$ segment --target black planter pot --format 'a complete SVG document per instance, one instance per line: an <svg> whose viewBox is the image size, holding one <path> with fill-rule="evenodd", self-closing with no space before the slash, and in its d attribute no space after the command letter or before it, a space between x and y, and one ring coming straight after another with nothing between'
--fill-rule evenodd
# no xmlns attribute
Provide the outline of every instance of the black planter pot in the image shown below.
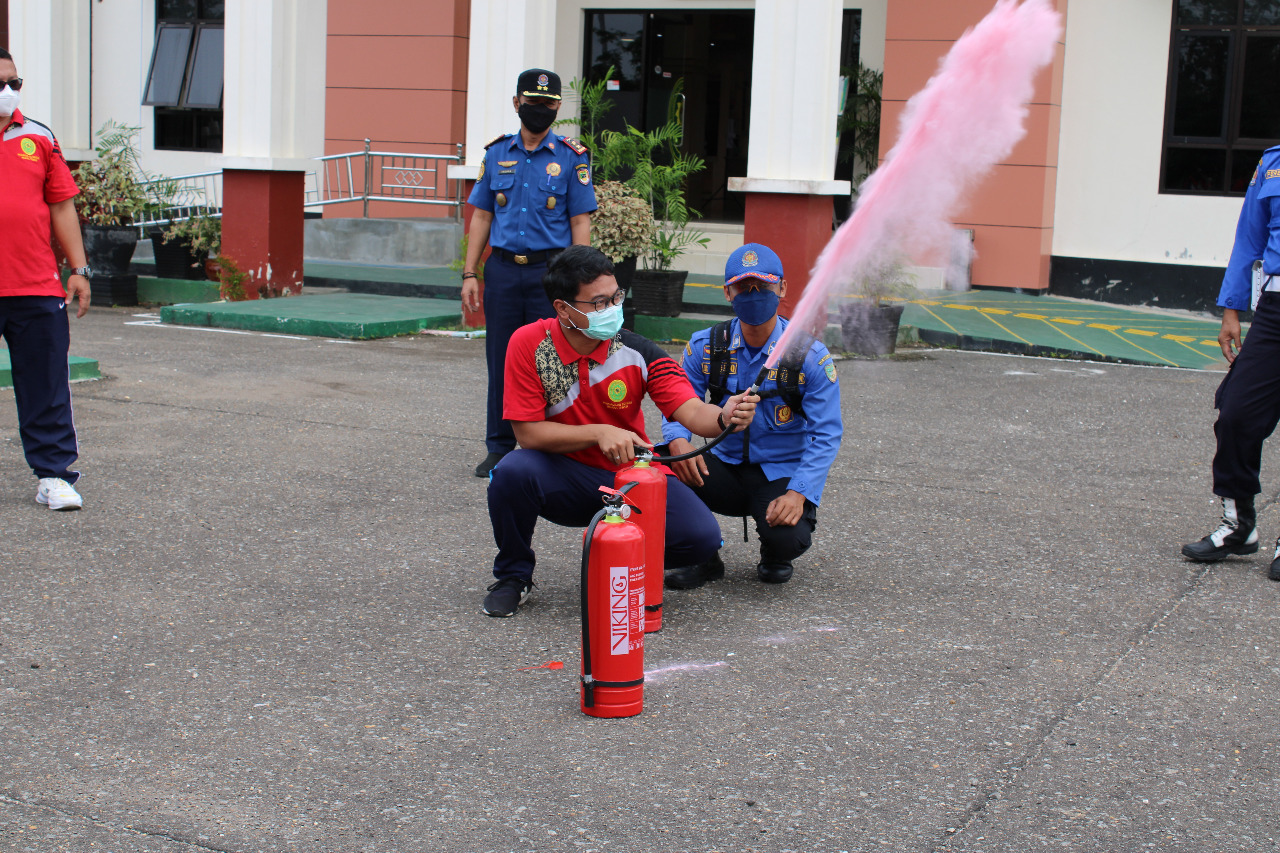
<svg viewBox="0 0 1280 853"><path fill-rule="evenodd" d="M841 305L839 309L843 344L847 351L865 355L891 355L896 349L896 341L901 318L904 309L903 305L879 305L865 301L855 301Z"/></svg>
<svg viewBox="0 0 1280 853"><path fill-rule="evenodd" d="M634 255L614 264L614 276L625 297L623 309L623 327L634 332L635 326L636 307L633 295L633 286L637 259Z"/></svg>
<svg viewBox="0 0 1280 853"><path fill-rule="evenodd" d="M83 224L82 229L84 247L88 263L96 275L126 275L128 270L138 239L138 233L135 228L127 226L118 226Z"/></svg>
<svg viewBox="0 0 1280 853"><path fill-rule="evenodd" d="M152 243L155 258L156 274L157 278L187 280L203 280L206 276L204 268L204 257L193 253L188 241L180 239L164 242L162 229L150 229L147 234Z"/></svg>
<svg viewBox="0 0 1280 853"><path fill-rule="evenodd" d="M659 316L674 317L680 314L684 286L688 271L684 270L640 270L635 271L633 286L635 309L637 313L649 316Z"/></svg>

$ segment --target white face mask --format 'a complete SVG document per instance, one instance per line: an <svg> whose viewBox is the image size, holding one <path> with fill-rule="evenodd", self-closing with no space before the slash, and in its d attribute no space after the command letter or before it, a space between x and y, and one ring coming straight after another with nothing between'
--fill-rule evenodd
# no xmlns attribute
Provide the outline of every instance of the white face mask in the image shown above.
<svg viewBox="0 0 1280 853"><path fill-rule="evenodd" d="M0 90L0 115L7 115L11 116L18 108L21 100L21 93L7 86Z"/></svg>

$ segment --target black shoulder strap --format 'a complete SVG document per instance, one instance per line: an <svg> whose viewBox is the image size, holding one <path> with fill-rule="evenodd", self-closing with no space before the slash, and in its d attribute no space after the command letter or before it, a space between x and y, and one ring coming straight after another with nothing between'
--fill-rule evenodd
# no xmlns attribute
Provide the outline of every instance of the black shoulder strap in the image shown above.
<svg viewBox="0 0 1280 853"><path fill-rule="evenodd" d="M777 382L780 394L794 413L803 416L803 393L800 389L800 382L804 360L816 339L807 333L802 333L798 341L789 350L780 361L777 370Z"/></svg>
<svg viewBox="0 0 1280 853"><path fill-rule="evenodd" d="M727 320L713 326L710 333L710 363L708 381L711 404L719 405L727 394L727 379L730 364L729 353L729 340L732 322Z"/></svg>

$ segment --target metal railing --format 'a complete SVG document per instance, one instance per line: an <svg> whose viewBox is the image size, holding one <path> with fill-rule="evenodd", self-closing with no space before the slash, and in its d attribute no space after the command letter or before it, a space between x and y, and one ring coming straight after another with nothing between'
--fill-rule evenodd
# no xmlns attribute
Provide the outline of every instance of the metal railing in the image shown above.
<svg viewBox="0 0 1280 853"><path fill-rule="evenodd" d="M459 142L456 155L441 155L372 151L370 139L365 139L364 151L317 157L318 168L304 176L304 208L320 208L331 205L361 203L363 217L368 218L370 202L389 202L452 207L455 218L461 219L464 201L462 179L448 179L448 166L462 164L464 146ZM222 170L166 178L158 178L142 184L157 206L144 219L134 223L141 229L166 225L174 221L205 215L220 217L222 206Z"/></svg>
<svg viewBox="0 0 1280 853"><path fill-rule="evenodd" d="M314 174L315 187L308 191L304 206L310 208L339 204L361 202L363 217L368 218L370 202L374 201L447 206L454 208L454 217L461 218L463 207L463 181L457 178L451 182L447 175L448 165L462 165L464 146L459 142L456 155L441 155L372 151L370 139L366 138L364 151L317 158L322 167Z"/></svg>
<svg viewBox="0 0 1280 853"><path fill-rule="evenodd" d="M135 225L144 231L148 228L167 225L174 221L205 215L220 217L222 204L222 174L220 170L180 176L159 178L146 182L142 186L154 206L145 214L143 219L135 221Z"/></svg>

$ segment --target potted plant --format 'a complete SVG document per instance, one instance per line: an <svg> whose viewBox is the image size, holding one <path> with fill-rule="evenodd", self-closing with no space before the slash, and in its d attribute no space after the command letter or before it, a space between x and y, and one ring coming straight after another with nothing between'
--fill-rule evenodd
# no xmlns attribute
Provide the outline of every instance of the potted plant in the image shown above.
<svg viewBox="0 0 1280 853"><path fill-rule="evenodd" d="M895 350L899 326L905 306L902 301L917 293L906 266L900 262L893 262L858 274L852 290L860 295L839 305L842 344L846 351L871 356L892 354Z"/></svg>
<svg viewBox="0 0 1280 853"><path fill-rule="evenodd" d="M638 257L648 251L655 237L653 214L650 204L626 185L616 181L604 180L595 185L598 210L593 214L591 224L591 244L610 257L614 264L616 278L621 289L630 297L632 290ZM624 327L634 330L635 302L629 297L624 303Z"/></svg>
<svg viewBox="0 0 1280 853"><path fill-rule="evenodd" d="M165 229L153 233L152 238L155 251L157 276L162 278L203 279L208 277L206 265L208 259L217 257L221 239L221 221L219 216L209 211L203 211L184 219L175 220Z"/></svg>
<svg viewBox="0 0 1280 853"><path fill-rule="evenodd" d="M99 132L96 159L82 162L73 173L80 192L75 198L75 205L81 220L86 257L93 270L94 304L136 304L136 276L130 276L128 270L139 234L133 223L150 211L162 209L175 189L170 181L149 182L139 163L136 141L139 128L108 121Z"/></svg>

